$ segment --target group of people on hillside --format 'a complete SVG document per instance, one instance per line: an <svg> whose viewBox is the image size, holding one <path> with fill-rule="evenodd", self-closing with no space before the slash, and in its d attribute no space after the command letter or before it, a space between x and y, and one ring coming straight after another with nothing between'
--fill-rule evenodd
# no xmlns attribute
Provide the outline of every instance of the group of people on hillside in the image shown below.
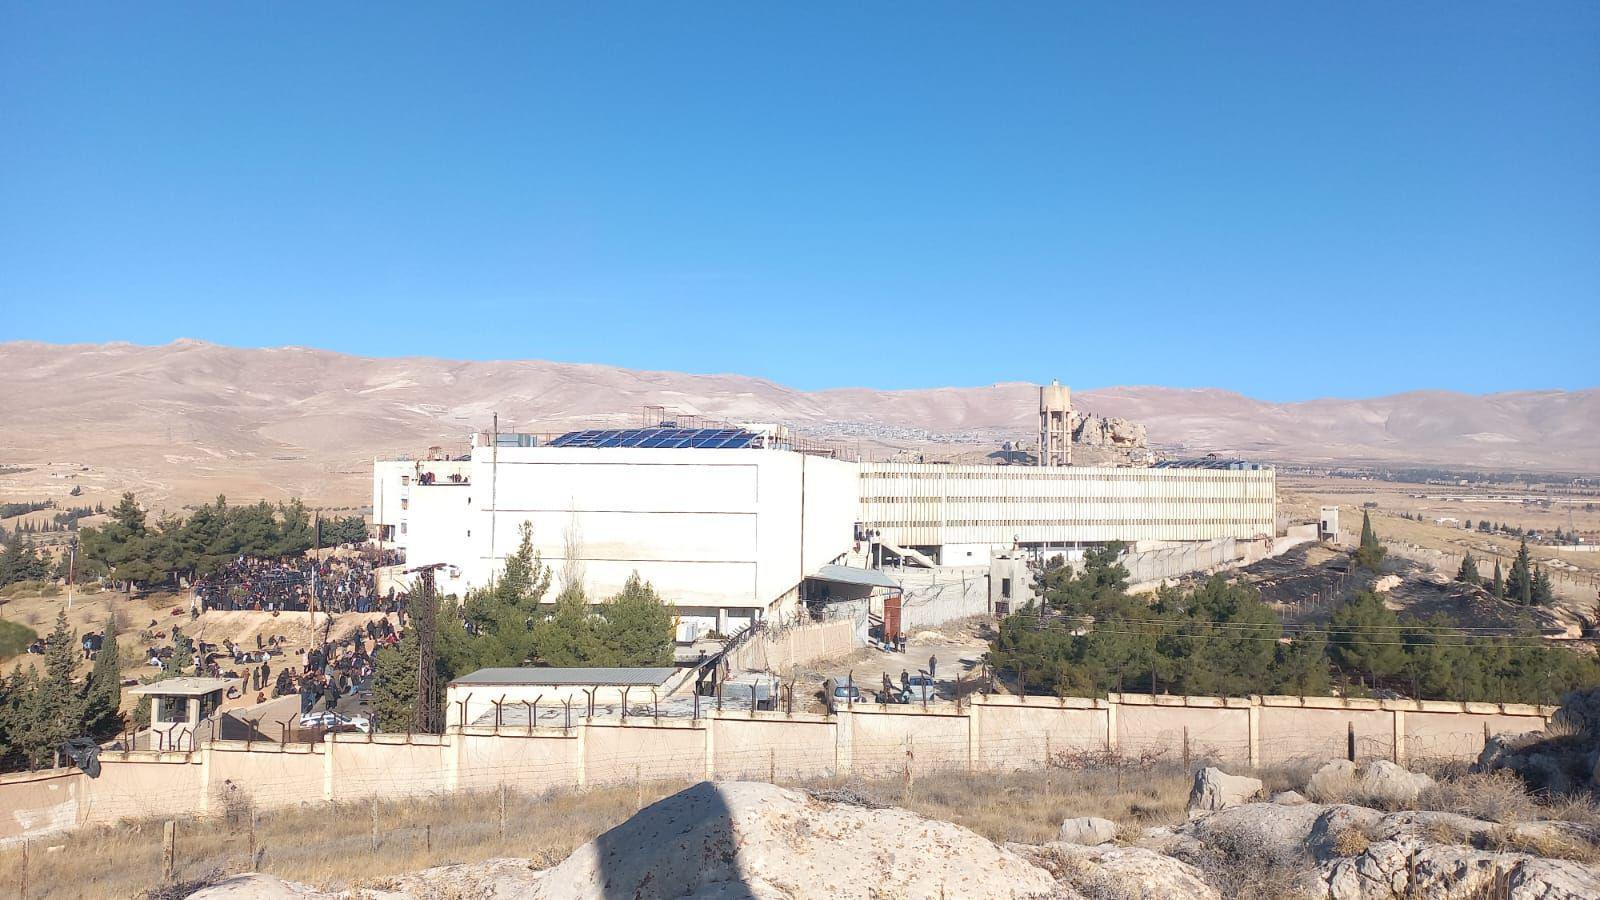
<svg viewBox="0 0 1600 900"><path fill-rule="evenodd" d="M395 609L399 601L392 591L381 597L376 588L375 565L384 561L363 556L329 556L324 558L300 557L273 559L239 557L217 571L202 577L195 583L195 593L202 610L306 611L315 603L316 610L330 613L388 611Z"/></svg>

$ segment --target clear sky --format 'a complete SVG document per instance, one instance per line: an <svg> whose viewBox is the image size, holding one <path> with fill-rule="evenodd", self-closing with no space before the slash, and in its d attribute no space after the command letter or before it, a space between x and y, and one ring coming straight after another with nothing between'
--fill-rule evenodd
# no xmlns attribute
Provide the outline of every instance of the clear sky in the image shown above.
<svg viewBox="0 0 1600 900"><path fill-rule="evenodd" d="M1125 383L1224 387L1275 400L1440 387L1474 392L1600 385L1600 2L938 3L77 3L0 1L0 340L167 342L181 336L243 346L308 345L367 355L550 359L699 372L740 372L798 386L923 387L1058 378L1079 388Z"/></svg>

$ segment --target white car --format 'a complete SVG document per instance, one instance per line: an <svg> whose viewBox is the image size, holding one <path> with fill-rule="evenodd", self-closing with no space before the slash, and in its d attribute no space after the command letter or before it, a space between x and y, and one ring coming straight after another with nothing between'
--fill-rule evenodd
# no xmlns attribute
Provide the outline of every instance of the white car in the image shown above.
<svg viewBox="0 0 1600 900"><path fill-rule="evenodd" d="M371 730L371 722L366 716L351 716L331 711L305 713L299 720L299 727L303 729L320 728L327 732L342 733L356 732L368 734Z"/></svg>

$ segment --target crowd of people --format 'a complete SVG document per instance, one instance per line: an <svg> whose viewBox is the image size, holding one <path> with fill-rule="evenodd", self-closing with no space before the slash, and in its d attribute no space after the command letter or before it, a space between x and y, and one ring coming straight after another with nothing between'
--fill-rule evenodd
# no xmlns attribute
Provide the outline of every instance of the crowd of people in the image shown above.
<svg viewBox="0 0 1600 900"><path fill-rule="evenodd" d="M316 610L333 613L350 612L389 612L398 608L400 601L392 589L380 597L376 587L375 567L387 563L382 557L330 555L319 559L307 556L276 559L240 557L215 572L198 579L194 587L201 610L303 611L311 608L314 600Z"/></svg>

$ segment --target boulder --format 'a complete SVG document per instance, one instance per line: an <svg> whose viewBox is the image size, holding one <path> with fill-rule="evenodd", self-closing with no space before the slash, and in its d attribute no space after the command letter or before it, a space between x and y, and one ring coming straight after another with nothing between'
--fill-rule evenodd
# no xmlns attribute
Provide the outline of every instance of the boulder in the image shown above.
<svg viewBox="0 0 1600 900"><path fill-rule="evenodd" d="M1367 764L1360 773L1359 785L1362 796L1369 802L1391 807L1405 807L1415 805L1422 792L1435 786L1435 780L1423 773L1414 773L1388 760L1375 760Z"/></svg>
<svg viewBox="0 0 1600 900"><path fill-rule="evenodd" d="M1315 802L1339 802L1350 798L1355 791L1357 775L1356 765L1349 760L1337 759L1326 763L1313 774L1305 786L1305 794Z"/></svg>
<svg viewBox="0 0 1600 900"><path fill-rule="evenodd" d="M1296 791L1288 790L1272 795L1269 802L1280 805L1304 805L1310 802L1306 797Z"/></svg>
<svg viewBox="0 0 1600 900"><path fill-rule="evenodd" d="M1190 818L1248 802L1262 793L1264 786L1261 780L1251 777L1230 775L1215 767L1206 767L1197 771L1188 801L1188 810Z"/></svg>
<svg viewBox="0 0 1600 900"><path fill-rule="evenodd" d="M1187 863L1146 848L1107 845L1087 846L1056 842L1033 848L1020 848L1040 865L1055 873L1063 885L1084 896L1099 898L1159 898L1166 900L1221 900L1220 892L1204 880L1198 869Z"/></svg>
<svg viewBox="0 0 1600 900"><path fill-rule="evenodd" d="M1189 822L1178 829L1177 834L1191 838L1202 847L1225 847L1231 854L1245 856L1283 866L1305 863L1304 847L1324 808L1315 804L1285 805L1270 803L1251 803L1227 808ZM1199 858L1195 844L1172 842L1173 851L1190 858Z"/></svg>
<svg viewBox="0 0 1600 900"><path fill-rule="evenodd" d="M649 806L619 826L578 848L566 860L542 873L527 897L542 900L586 900L603 897L662 898L674 897L781 898L808 896L859 898L887 896L1001 898L1049 897L1057 888L1051 874L961 826L925 819L906 810L819 801L805 794L761 782L703 782Z"/></svg>
<svg viewBox="0 0 1600 900"><path fill-rule="evenodd" d="M188 895L191 900L331 900L335 895L319 891L306 885L282 880L275 876L259 873L248 873L230 877Z"/></svg>
<svg viewBox="0 0 1600 900"><path fill-rule="evenodd" d="M1115 840L1119 830L1117 824L1110 820L1098 817L1080 817L1063 820L1058 839L1063 843L1085 845L1095 845L1102 844Z"/></svg>

